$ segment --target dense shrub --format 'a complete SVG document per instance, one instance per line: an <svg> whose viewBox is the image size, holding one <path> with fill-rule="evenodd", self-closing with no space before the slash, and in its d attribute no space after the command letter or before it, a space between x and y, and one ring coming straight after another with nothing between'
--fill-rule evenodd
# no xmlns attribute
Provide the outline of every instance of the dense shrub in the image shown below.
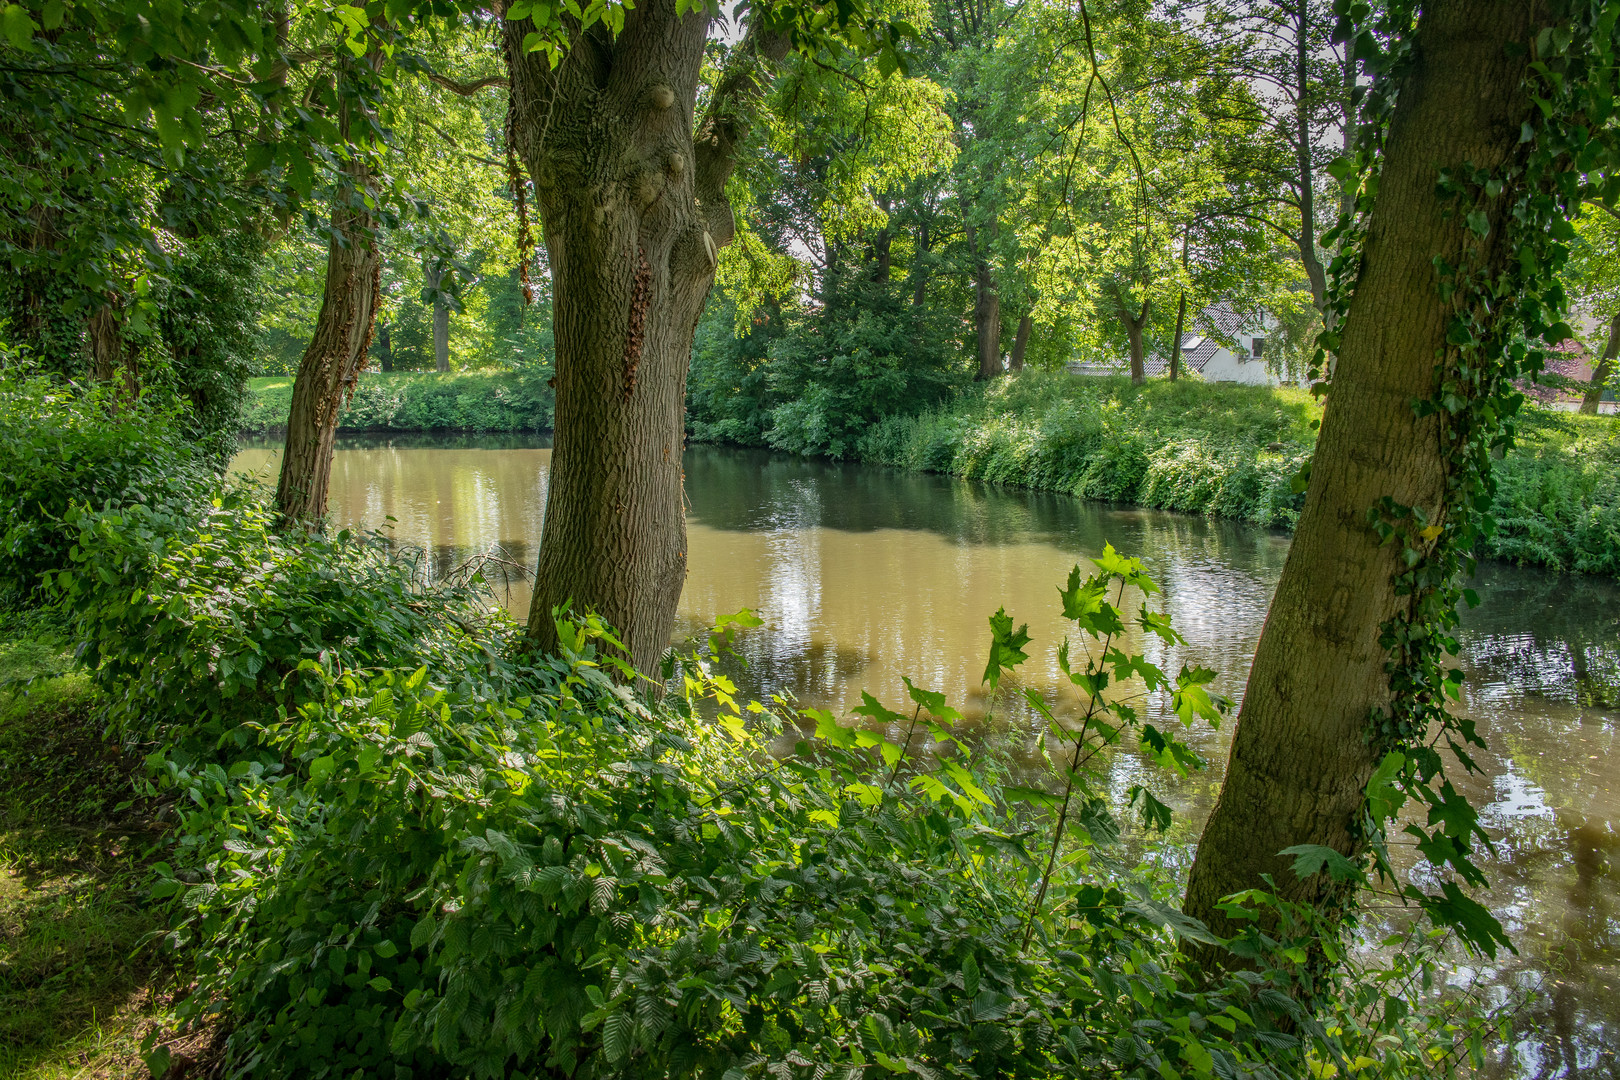
<svg viewBox="0 0 1620 1080"><path fill-rule="evenodd" d="M857 442L873 423L887 416L912 415L941 403L966 379L950 323L932 308L913 305L898 283L880 283L847 274L827 282L814 307L786 306L762 310L750 332L738 338L733 332L734 311L724 297L712 304L699 328L689 383L689 423L694 440L769 446L792 453L843 458L856 456Z"/></svg>
<svg viewBox="0 0 1620 1080"><path fill-rule="evenodd" d="M1506 459L1495 464L1497 488L1493 508L1498 530L1484 540L1482 554L1515 562L1544 565L1559 570L1620 575L1620 421L1608 416L1586 417L1529 407L1521 417L1519 443Z"/></svg>
<svg viewBox="0 0 1620 1080"><path fill-rule="evenodd" d="M365 374L340 417L340 431L451 431L480 432L549 431L552 425L554 396L544 371L527 372L473 372L448 375L433 373ZM252 380L250 399L240 419L243 431L266 433L284 430L292 393L292 378Z"/></svg>
<svg viewBox="0 0 1620 1080"><path fill-rule="evenodd" d="M1079 497L1236 518L1268 526L1292 526L1304 501L1290 483L1314 445L1315 406L1304 393L1250 387L1159 381L1134 389L1125 378L1077 378L1064 373L1027 372L964 391L942 410L914 417L891 417L875 425L859 444L858 454L866 460L913 470L941 472L979 480L1067 492Z"/></svg>
<svg viewBox="0 0 1620 1080"><path fill-rule="evenodd" d="M138 504L166 505L195 493L209 473L202 456L180 438L186 422L178 407L121 404L107 388L77 386L48 379L0 377L0 418L5 436L0 438L0 594L32 594L38 589L41 573L64 566L75 532L64 519L74 505L102 509Z"/></svg>
<svg viewBox="0 0 1620 1080"><path fill-rule="evenodd" d="M274 514L254 490L219 491L206 487L195 500L152 505L133 503L107 511L75 506L65 517L76 532L71 562L51 578L52 594L65 607L81 658L106 693L113 725L128 737L177 743L249 745L255 737L245 725L264 724L308 698L321 665L352 669L428 663L442 674L454 671L475 690L492 690L483 672L492 646L474 634L488 634L489 611L453 589L423 590L384 541L343 531L333 536L277 533Z"/></svg>

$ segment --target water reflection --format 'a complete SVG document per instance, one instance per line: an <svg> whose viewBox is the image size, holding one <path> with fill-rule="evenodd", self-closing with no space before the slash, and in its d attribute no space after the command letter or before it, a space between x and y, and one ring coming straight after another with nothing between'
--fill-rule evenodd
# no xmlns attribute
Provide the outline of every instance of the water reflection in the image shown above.
<svg viewBox="0 0 1620 1080"><path fill-rule="evenodd" d="M750 693L786 688L808 703L843 709L865 688L894 705L904 698L902 675L947 694L977 733L1033 767L1036 724L1016 700L1019 686L1035 686L1054 700L1065 686L1054 659L1062 628L1055 589L1072 565L1111 544L1142 558L1164 589L1163 601L1188 644L1171 649L1155 641L1130 643L1164 667L1196 662L1221 671L1220 690L1238 699L1288 543L1285 535L1251 528L925 476L699 447L686 455L690 575L680 609L678 634L692 633L745 606L760 613L770 630L743 638ZM1620 1076L1620 928L1615 861L1620 855L1620 786L1611 763L1620 726L1620 592L1615 583L1488 565L1475 583L1484 603L1464 616L1461 660L1469 675L1464 705L1492 744L1463 786L1498 840L1491 902L1521 950L1487 973L1506 996L1537 985L1544 991L1522 1015L1498 1071L1527 1078ZM391 525L397 541L424 550L424 573L442 576L478 553L498 553L520 566L532 565L543 513L549 450L529 439L343 440L334 465L331 512L343 524ZM1213 768L1173 784L1134 753L1120 753L1110 764L1113 788L1146 783L1179 812L1178 836L1190 841L1214 802L1226 751L1226 735L1205 733L1195 742ZM980 689L989 614L1002 605L1034 635L1031 660L994 703ZM274 452L251 448L238 458L238 467L269 470ZM518 582L509 604L516 616L526 616L527 584ZM1158 855L1173 868L1185 865L1190 847L1172 847Z"/></svg>

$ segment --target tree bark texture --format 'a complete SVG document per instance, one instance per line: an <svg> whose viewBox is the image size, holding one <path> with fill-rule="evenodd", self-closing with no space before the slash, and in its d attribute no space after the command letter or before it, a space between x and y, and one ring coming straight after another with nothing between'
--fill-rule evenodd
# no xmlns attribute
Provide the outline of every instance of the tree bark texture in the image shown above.
<svg viewBox="0 0 1620 1080"><path fill-rule="evenodd" d="M1151 299L1145 297L1139 309L1134 310L1127 296L1116 286L1112 289L1119 315L1126 329L1129 353L1129 368L1132 385L1139 386L1145 381L1145 355L1143 334L1151 312Z"/></svg>
<svg viewBox="0 0 1620 1080"><path fill-rule="evenodd" d="M1520 88L1535 20L1520 0L1437 0L1425 8L1415 35L1415 55L1391 121L1377 201L1371 213L1360 275L1345 318L1342 341L1302 515L1254 658L1219 800L1202 836L1188 886L1185 909L1223 935L1240 929L1215 907L1223 896L1262 884L1261 875L1271 873L1284 896L1330 909L1344 898L1320 873L1300 882L1279 851L1296 844L1321 844L1354 856L1366 781L1377 764L1366 734L1370 715L1392 699L1379 630L1403 602L1392 583L1402 564L1399 544L1380 544L1367 513L1385 495L1439 518L1446 480L1439 419L1414 415L1413 402L1434 396L1436 364L1458 359L1445 342L1450 307L1437 295L1436 255L1458 264L1468 247L1462 213L1447 214L1435 191L1441 166L1499 167L1514 155L1529 102ZM1514 191L1510 189L1482 206L1492 226L1479 254L1491 274L1511 255L1500 234Z"/></svg>
<svg viewBox="0 0 1620 1080"><path fill-rule="evenodd" d="M1013 346L1009 359L1009 370L1013 372L1019 372L1023 370L1028 343L1032 332L1032 317L1029 313L1020 318L1016 329Z"/></svg>
<svg viewBox="0 0 1620 1080"><path fill-rule="evenodd" d="M974 316L976 335L977 368L975 379L981 381L995 378L1003 372L1000 350L1001 324L1000 301L993 272L990 265L988 246L980 247L976 230L970 225L967 229L967 238L974 262L975 303Z"/></svg>
<svg viewBox="0 0 1620 1080"><path fill-rule="evenodd" d="M124 338L116 309L109 301L96 308L86 321L86 335L91 377L98 382L118 385L120 396L131 403L140 396L140 379L137 353Z"/></svg>
<svg viewBox="0 0 1620 1080"><path fill-rule="evenodd" d="M327 267L322 304L311 341L301 359L294 385L276 500L279 518L283 528L318 525L326 512L335 436L340 412L364 368L377 313L382 259L376 241L376 223L360 196L371 187L371 174L364 154L356 148L346 166L347 184L334 197ZM339 122L347 137L349 107L345 105Z"/></svg>
<svg viewBox="0 0 1620 1080"><path fill-rule="evenodd" d="M677 17L674 0L652 0L627 12L623 30L614 37L593 26L553 70L545 55L521 52L529 21L505 23L514 144L534 183L552 273L556 354L555 432L544 524L528 632L544 651L557 645L552 609L571 603L575 612L594 611L614 626L638 670L654 672L670 639L687 569L682 460L686 382L695 330L712 282L719 248L732 241L735 223L723 190L766 80L763 65L786 54L786 39L749 30L713 91L703 122L694 133L697 89L710 18L702 8Z"/></svg>
<svg viewBox="0 0 1620 1080"><path fill-rule="evenodd" d="M436 259L431 259L424 268L425 283L434 296L431 329L435 370L443 375L450 372L448 346L448 327L449 309L442 295L438 292L443 281L443 265Z"/></svg>
<svg viewBox="0 0 1620 1080"><path fill-rule="evenodd" d="M1611 321L1605 349L1594 369L1589 384L1584 393L1578 412L1585 415L1597 415L1604 390L1613 370L1615 361L1620 352L1620 312Z"/></svg>

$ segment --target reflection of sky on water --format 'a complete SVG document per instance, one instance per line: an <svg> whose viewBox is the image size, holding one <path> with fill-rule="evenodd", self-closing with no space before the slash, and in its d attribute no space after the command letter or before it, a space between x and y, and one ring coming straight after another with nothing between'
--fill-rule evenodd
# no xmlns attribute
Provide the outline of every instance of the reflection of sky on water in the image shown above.
<svg viewBox="0 0 1620 1080"><path fill-rule="evenodd" d="M1170 671L1188 662L1220 671L1219 690L1237 699L1287 547L1286 536L1245 527L850 465L698 447L687 455L690 572L677 627L683 637L744 606L759 612L769 629L739 642L749 666L739 681L751 695L786 687L808 704L847 710L865 688L893 707L906 700L901 675L946 694L965 714L966 726L1034 769L1039 724L1018 696L1023 687L1037 688L1072 716L1078 701L1054 662L1063 632L1055 591L1071 566L1111 544L1142 559L1163 589L1162 603L1188 642L1175 648L1131 634L1130 645ZM1528 1078L1620 1076L1620 916L1613 865L1620 848L1620 777L1613 765L1620 721L1620 589L1612 583L1488 565L1475 583L1485 602L1464 618L1465 707L1492 745L1477 757L1484 774L1459 781L1498 840L1497 856L1487 860L1493 909L1514 934L1521 953L1482 970L1503 1000L1534 985L1543 991L1521 1017L1497 1073ZM428 448L401 440L344 441L333 467L332 512L344 524L392 525L397 543L424 549L427 573L444 574L474 553L503 552L520 566L531 564L540 531L549 451L521 439L461 440ZM1173 835L1191 839L1216 798L1229 733L1196 732L1189 738L1213 768L1175 783L1136 753L1117 753L1109 763L1108 789L1122 801L1132 784L1147 784L1186 822ZM1003 605L1034 637L1029 661L991 702L980 687L989 615ZM1173 846L1154 853L1168 870L1184 872L1190 850ZM526 615L527 584L516 581L509 607ZM1160 700L1144 709L1152 723L1175 723ZM267 468L273 454L249 450L239 464Z"/></svg>

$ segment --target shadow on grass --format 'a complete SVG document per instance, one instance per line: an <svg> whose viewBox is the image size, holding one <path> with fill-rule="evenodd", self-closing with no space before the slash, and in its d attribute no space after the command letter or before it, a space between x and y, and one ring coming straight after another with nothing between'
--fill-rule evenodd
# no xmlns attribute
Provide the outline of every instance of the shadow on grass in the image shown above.
<svg viewBox="0 0 1620 1080"><path fill-rule="evenodd" d="M146 864L163 836L150 804L136 797L134 775L141 762L103 738L92 688L84 675L69 671L69 659L40 614L0 614L0 1076L12 1080L122 1079L150 1076L138 1053L141 1036L164 1019L185 981L159 943L165 914L148 900ZM191 1054L176 1054L177 1063L195 1063L205 1039ZM197 1075L196 1070L170 1070L168 1076Z"/></svg>

